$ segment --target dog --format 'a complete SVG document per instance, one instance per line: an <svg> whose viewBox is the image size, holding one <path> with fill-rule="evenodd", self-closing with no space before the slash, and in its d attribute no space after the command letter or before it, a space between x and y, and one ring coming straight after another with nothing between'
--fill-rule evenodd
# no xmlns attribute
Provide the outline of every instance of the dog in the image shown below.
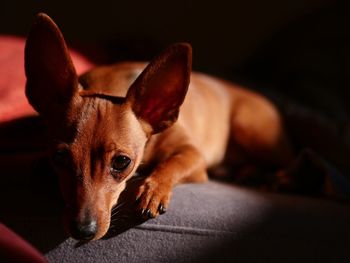
<svg viewBox="0 0 350 263"><path fill-rule="evenodd" d="M185 43L174 44L163 51L149 63L127 62L94 68L81 76L77 75L62 34L56 24L44 13L37 16L28 36L25 48L26 95L30 103L46 122L50 140L49 153L52 165L59 179L60 187L65 204L64 219L65 228L73 238L84 241L100 239L107 233L110 225L111 212L128 182L135 174L138 169L147 170L148 174L134 193L135 209L146 219L155 217L165 212L169 204L173 187L177 184L191 182L205 182L208 178L207 171L228 164L245 174L257 167L284 167L293 159L293 151L285 131L283 121L277 108L266 98L256 93L223 80L191 71L192 47Z"/></svg>

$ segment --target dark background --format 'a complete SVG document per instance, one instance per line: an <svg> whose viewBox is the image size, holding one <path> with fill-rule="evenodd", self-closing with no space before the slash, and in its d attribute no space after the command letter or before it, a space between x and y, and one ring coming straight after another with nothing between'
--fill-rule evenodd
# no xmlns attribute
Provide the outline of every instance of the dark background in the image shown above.
<svg viewBox="0 0 350 263"><path fill-rule="evenodd" d="M125 59L148 60L166 46L174 42L186 41L192 44L194 51L194 69L227 78L255 89L276 92L318 111L335 120L347 121L349 116L349 106L350 46L350 11L345 1L315 0L267 0L263 1L231 0L201 1L197 0L159 1L119 1L115 0L81 1L66 0L56 1L31 0L21 1L0 1L0 33L7 34L26 35L36 13L45 12L53 18L62 30L69 44L84 53L96 63L110 63Z"/></svg>

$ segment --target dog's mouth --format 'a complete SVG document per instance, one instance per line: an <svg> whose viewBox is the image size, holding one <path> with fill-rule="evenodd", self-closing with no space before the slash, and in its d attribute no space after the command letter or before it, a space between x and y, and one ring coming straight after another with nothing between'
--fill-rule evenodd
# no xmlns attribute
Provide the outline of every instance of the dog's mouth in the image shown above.
<svg viewBox="0 0 350 263"><path fill-rule="evenodd" d="M140 224L140 216L135 215L135 210L130 209L126 203L121 203L114 206L111 210L110 217L103 221L99 221L99 219L94 219L93 217L87 218L83 220L70 219L66 219L65 225L66 230L71 237L82 242L87 242L104 238L109 238L121 233L135 225Z"/></svg>
<svg viewBox="0 0 350 263"><path fill-rule="evenodd" d="M104 224L100 224L96 221L94 220L90 220L81 222L75 221L73 220L69 226L68 227L68 232L71 237L75 239L83 242L87 242L100 239L104 237L110 228L110 222L105 222Z"/></svg>
<svg viewBox="0 0 350 263"><path fill-rule="evenodd" d="M130 191L125 191L125 185L121 185L121 186L112 198L103 198L104 200L108 200L108 203L102 202L96 202L91 205L80 204L78 209L74 204L73 206L66 203L64 211L64 224L66 232L68 235L75 239L83 242L87 242L109 237L114 236L136 225L141 223L142 218L136 209L136 203L132 201L135 189L128 190Z"/></svg>

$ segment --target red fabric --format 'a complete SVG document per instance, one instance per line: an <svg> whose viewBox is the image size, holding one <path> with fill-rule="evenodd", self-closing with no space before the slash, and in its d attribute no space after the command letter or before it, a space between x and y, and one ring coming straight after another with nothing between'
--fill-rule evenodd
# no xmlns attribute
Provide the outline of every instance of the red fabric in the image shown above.
<svg viewBox="0 0 350 263"><path fill-rule="evenodd" d="M22 263L20 262L33 263L40 263L47 262L43 255L21 238L5 226L2 224L0 224L0 262L15 262Z"/></svg>
<svg viewBox="0 0 350 263"><path fill-rule="evenodd" d="M24 64L24 51L25 39L23 38L11 36L0 36L0 122L11 120L26 115L34 114L34 111L27 101L24 92L25 83ZM72 58L78 74L83 72L92 67L92 63L77 53L78 52L71 51Z"/></svg>

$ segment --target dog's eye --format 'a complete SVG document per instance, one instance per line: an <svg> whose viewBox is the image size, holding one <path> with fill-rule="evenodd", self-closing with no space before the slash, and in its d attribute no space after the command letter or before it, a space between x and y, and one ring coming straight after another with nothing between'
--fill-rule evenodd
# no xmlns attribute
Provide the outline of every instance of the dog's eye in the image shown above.
<svg viewBox="0 0 350 263"><path fill-rule="evenodd" d="M69 152L65 149L57 149L54 153L52 157L52 159L55 165L62 167L64 167L68 165L69 163Z"/></svg>
<svg viewBox="0 0 350 263"><path fill-rule="evenodd" d="M130 158L124 155L119 155L114 157L113 158L111 164L111 168L110 168L112 175L115 175L122 172L123 171L128 167L131 161Z"/></svg>

